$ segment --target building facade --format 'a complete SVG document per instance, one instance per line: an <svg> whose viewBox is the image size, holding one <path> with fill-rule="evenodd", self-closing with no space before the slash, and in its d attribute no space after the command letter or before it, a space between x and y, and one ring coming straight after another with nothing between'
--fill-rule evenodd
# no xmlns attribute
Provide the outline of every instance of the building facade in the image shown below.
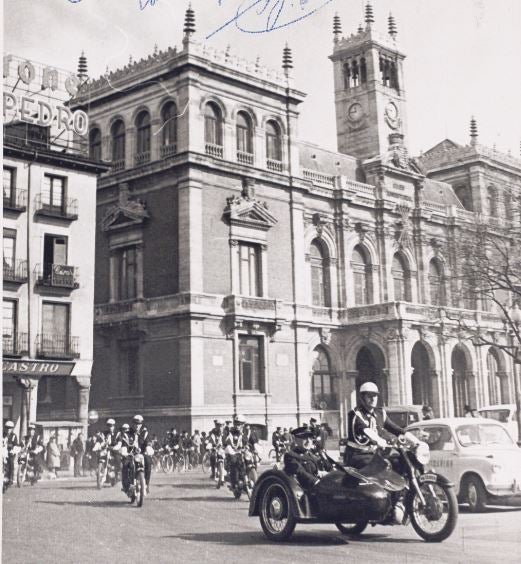
<svg viewBox="0 0 521 564"><path fill-rule="evenodd" d="M4 105L3 202L3 418L14 420L16 432L23 436L30 421L43 427L45 438L52 432L58 432L59 443L66 448L71 431L86 428L93 352L94 250L96 203L96 176L107 168L89 160L73 130L58 133L56 124L46 124L59 101L60 92L68 74L8 55L7 71L13 83L17 81L23 86L9 89L15 102ZM42 89L42 96L33 98L31 107L23 101L26 91L30 91L29 82L40 79L50 70L57 81L54 88ZM44 116L33 114L41 98L46 106ZM26 82L21 77L32 78Z"/></svg>
<svg viewBox="0 0 521 564"><path fill-rule="evenodd" d="M475 347L445 313L456 310L466 316L469 324L484 327L506 340L499 315L462 304L457 289L457 234L460 227L473 222L475 213L490 215L481 208L487 184L508 182L517 198L521 193L521 161L477 147L460 147L448 141L415 160L408 155L403 62L393 21L386 35L377 32L370 9L366 16L366 26L343 38L339 18L335 18L332 56L337 124L338 153L299 140L297 118L306 95L293 86L291 50L285 49L280 73L205 46L198 42L193 11L187 10L182 48L158 52L86 85L75 104L90 115L90 157L111 163L111 170L99 179L97 195L95 346L91 405L103 414L124 419L139 411L156 432L173 425L179 428L210 428L214 418L240 413L267 433L277 425L295 426L315 414L328 423L336 434L344 432L346 417L362 381L376 381L386 405L429 403L438 415L462 414L465 403L475 408L493 400L489 381L497 383L501 401L513 400L512 365L500 351ZM473 196L472 212L462 202L460 184ZM514 221L499 210L493 221Z"/></svg>

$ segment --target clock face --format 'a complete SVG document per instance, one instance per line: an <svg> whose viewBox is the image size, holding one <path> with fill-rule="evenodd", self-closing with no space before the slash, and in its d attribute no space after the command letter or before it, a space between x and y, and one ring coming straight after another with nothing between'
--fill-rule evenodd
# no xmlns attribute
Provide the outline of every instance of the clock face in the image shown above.
<svg viewBox="0 0 521 564"><path fill-rule="evenodd" d="M363 111L362 107L360 103L356 102L351 105L348 110L348 118L352 121L359 121L363 116Z"/></svg>
<svg viewBox="0 0 521 564"><path fill-rule="evenodd" d="M395 121L398 117L398 109L396 105L392 102L389 102L386 107L385 111L386 115L391 121Z"/></svg>

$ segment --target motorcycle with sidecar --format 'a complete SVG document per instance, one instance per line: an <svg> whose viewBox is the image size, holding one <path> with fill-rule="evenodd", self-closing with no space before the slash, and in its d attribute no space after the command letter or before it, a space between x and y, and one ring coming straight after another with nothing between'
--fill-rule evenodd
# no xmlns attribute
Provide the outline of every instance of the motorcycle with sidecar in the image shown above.
<svg viewBox="0 0 521 564"><path fill-rule="evenodd" d="M256 484L250 501L249 515L259 517L262 529L267 538L274 541L284 541L290 537L298 523L334 523L341 533L348 535L360 535L368 525L406 525L411 523L417 534L428 542L441 542L450 536L456 525L458 513L457 499L452 484L441 475L428 468L430 457L429 448L426 443L413 444L401 436L391 443L394 460L392 468L388 457L389 452L376 451L370 463L360 470L340 465L325 455L335 468L308 491L304 490L294 477L281 470L268 470L261 475Z"/></svg>

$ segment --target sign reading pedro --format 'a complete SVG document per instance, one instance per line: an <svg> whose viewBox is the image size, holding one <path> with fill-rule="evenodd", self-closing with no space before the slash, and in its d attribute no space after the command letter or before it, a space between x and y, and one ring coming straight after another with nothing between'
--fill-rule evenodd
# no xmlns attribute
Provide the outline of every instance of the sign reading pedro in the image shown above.
<svg viewBox="0 0 521 564"><path fill-rule="evenodd" d="M71 374L75 363L71 362L67 363L46 362L30 360L4 360L2 364L2 369L5 374L20 375L55 375L66 376Z"/></svg>
<svg viewBox="0 0 521 564"><path fill-rule="evenodd" d="M4 81L3 98L3 111L4 123L22 122L44 126L51 126L60 131L71 131L82 136L86 135L88 131L88 118L86 113L80 110L72 111L67 107L66 102L76 95L81 85L81 79L75 74L42 65L7 54L3 58L3 77Z"/></svg>

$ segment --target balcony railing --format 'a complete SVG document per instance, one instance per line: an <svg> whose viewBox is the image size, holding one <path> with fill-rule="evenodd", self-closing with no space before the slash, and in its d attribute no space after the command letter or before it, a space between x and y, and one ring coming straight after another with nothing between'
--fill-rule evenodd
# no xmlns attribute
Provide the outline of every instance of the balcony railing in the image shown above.
<svg viewBox="0 0 521 564"><path fill-rule="evenodd" d="M15 333L12 335L3 335L3 356L22 356L28 354L28 333Z"/></svg>
<svg viewBox="0 0 521 564"><path fill-rule="evenodd" d="M113 160L111 166L111 171L114 172L120 171L124 169L125 167L125 159L123 158L124 159Z"/></svg>
<svg viewBox="0 0 521 564"><path fill-rule="evenodd" d="M339 408L339 404L337 395L333 393L324 393L322 394L312 394L312 408L319 410L335 410Z"/></svg>
<svg viewBox="0 0 521 564"><path fill-rule="evenodd" d="M71 359L75 358L79 358L79 337L71 337L66 335L56 334L38 334L36 341L36 353L38 357L43 358Z"/></svg>
<svg viewBox="0 0 521 564"><path fill-rule="evenodd" d="M222 146L210 143L206 143L205 146L205 150L206 154L216 158L218 158L222 159L223 157L223 148Z"/></svg>
<svg viewBox="0 0 521 564"><path fill-rule="evenodd" d="M11 264L7 264L4 259L3 270L3 278L4 282L23 283L28 280L27 261L23 259L17 259Z"/></svg>
<svg viewBox="0 0 521 564"><path fill-rule="evenodd" d="M72 220L78 219L78 203L77 199L68 198L63 200L60 204L56 205L50 202L45 201L41 194L38 194L35 199L35 212L40 215L55 217L73 221Z"/></svg>
<svg viewBox="0 0 521 564"><path fill-rule="evenodd" d="M253 165L254 161L254 155L251 153L246 152L237 150L237 162L241 163L242 164Z"/></svg>
<svg viewBox="0 0 521 564"><path fill-rule="evenodd" d="M266 163L267 169L273 171L278 172L282 172L283 168L283 163L280 161L271 159L267 159Z"/></svg>
<svg viewBox="0 0 521 564"><path fill-rule="evenodd" d="M78 268L73 266L49 263L36 266L37 278L37 284L39 285L57 288L75 289L79 287L79 272Z"/></svg>
<svg viewBox="0 0 521 564"><path fill-rule="evenodd" d="M134 164L137 166L144 164L150 161L150 151L146 151L139 153L135 154L134 159Z"/></svg>
<svg viewBox="0 0 521 564"><path fill-rule="evenodd" d="M335 186L335 175L327 174L312 170L308 169L303 169L303 178L312 182L315 183L333 187Z"/></svg>
<svg viewBox="0 0 521 564"><path fill-rule="evenodd" d="M160 147L160 154L161 158L166 158L170 156L175 155L177 152L177 145L175 144L167 144L169 145L164 145Z"/></svg>
<svg viewBox="0 0 521 564"><path fill-rule="evenodd" d="M26 210L27 204L27 191L9 187L4 189L4 193L3 204L4 209L17 212L22 212Z"/></svg>

